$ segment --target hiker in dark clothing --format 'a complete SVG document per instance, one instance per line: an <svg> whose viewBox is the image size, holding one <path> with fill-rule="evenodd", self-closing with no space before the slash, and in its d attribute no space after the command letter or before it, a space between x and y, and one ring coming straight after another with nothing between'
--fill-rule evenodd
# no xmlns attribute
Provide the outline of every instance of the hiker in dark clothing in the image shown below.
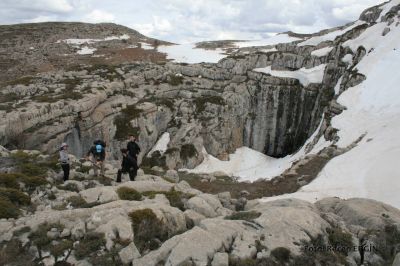
<svg viewBox="0 0 400 266"><path fill-rule="evenodd" d="M102 141L95 141L93 146L90 149L87 154L87 158L88 160L90 156L93 156L91 160L93 164L94 174L96 176L98 176L98 169L100 169L101 176L105 176L105 170L104 163L106 155L105 148L105 143Z"/></svg>
<svg viewBox="0 0 400 266"><path fill-rule="evenodd" d="M70 160L67 149L68 149L68 145L66 143L62 143L59 154L60 155L60 159L59 160L64 173L63 178L64 182L68 180L69 179L70 167Z"/></svg>
<svg viewBox="0 0 400 266"><path fill-rule="evenodd" d="M127 148L129 155L136 159L137 161L137 157L140 152L141 151L139 146L136 142L136 137L132 134L131 133L129 140L128 145L127 143Z"/></svg>
<svg viewBox="0 0 400 266"><path fill-rule="evenodd" d="M121 169L118 170L117 178L116 182L121 182L121 177L123 173L128 173L131 181L134 181L135 177L136 177L138 168L137 165L135 158L134 158L129 154L127 149L121 149L121 151L123 155L123 157L121 165Z"/></svg>

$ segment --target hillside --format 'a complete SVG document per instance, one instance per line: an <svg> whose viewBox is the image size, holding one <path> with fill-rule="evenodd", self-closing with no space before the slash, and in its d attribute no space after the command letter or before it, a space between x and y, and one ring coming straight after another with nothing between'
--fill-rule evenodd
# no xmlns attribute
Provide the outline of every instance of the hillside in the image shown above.
<svg viewBox="0 0 400 266"><path fill-rule="evenodd" d="M91 24L87 23L69 22L47 22L43 23L20 24L14 25L4 25L0 26L0 34L2 37L0 40L0 82L8 81L26 75L30 75L38 73L61 69L67 69L80 64L101 64L112 65L130 61L136 61L140 60L149 61L165 61L165 56L147 49L141 49L142 45L151 47L155 44L170 44L166 42L149 38L132 29L123 26L110 23Z"/></svg>

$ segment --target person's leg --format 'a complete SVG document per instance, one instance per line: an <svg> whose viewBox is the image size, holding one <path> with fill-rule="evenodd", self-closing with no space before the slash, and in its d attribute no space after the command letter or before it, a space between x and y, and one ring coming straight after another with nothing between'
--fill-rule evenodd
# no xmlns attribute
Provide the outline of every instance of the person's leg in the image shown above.
<svg viewBox="0 0 400 266"><path fill-rule="evenodd" d="M97 178L98 175L98 164L97 166L95 162L93 162L93 166L94 174Z"/></svg>
<svg viewBox="0 0 400 266"><path fill-rule="evenodd" d="M66 181L67 175L67 173L66 164L61 164L61 165L63 172L63 181Z"/></svg>
<svg viewBox="0 0 400 266"><path fill-rule="evenodd" d="M128 172L130 180L130 181L134 181L135 177L135 175L133 169L130 169Z"/></svg>
<svg viewBox="0 0 400 266"><path fill-rule="evenodd" d="M66 173L64 181L65 181L69 180L70 170L70 165L68 164L66 164Z"/></svg>
<svg viewBox="0 0 400 266"><path fill-rule="evenodd" d="M120 183L121 182L122 170L123 169L119 169L117 174L117 178L116 182Z"/></svg>
<svg viewBox="0 0 400 266"><path fill-rule="evenodd" d="M104 176L105 176L105 166L104 161L100 161L100 167L101 175Z"/></svg>

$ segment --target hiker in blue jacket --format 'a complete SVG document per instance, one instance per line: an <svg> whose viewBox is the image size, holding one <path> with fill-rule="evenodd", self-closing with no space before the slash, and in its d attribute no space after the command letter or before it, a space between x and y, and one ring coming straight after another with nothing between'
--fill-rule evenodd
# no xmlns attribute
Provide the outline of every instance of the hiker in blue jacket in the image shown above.
<svg viewBox="0 0 400 266"><path fill-rule="evenodd" d="M95 141L93 146L90 149L87 154L87 159L91 161L93 163L94 175L98 177L98 169L100 169L100 172L101 176L105 176L105 169L104 162L106 157L106 153L105 149L106 145L104 141L98 140L96 141ZM90 156L92 157L91 160Z"/></svg>

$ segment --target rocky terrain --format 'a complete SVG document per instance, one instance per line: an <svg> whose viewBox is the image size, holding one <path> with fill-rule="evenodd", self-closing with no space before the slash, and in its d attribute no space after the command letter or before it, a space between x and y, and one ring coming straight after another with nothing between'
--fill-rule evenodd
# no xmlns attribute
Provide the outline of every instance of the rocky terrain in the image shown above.
<svg viewBox="0 0 400 266"><path fill-rule="evenodd" d="M387 56L378 45L371 46L371 39L387 44L393 58L398 55L390 45L398 42L400 18L400 2L394 0L366 10L355 23L309 35L286 33L297 41L257 47L233 48L235 41L205 42L197 45L207 49L228 48L226 57L217 63L192 64L169 62L156 48L162 41L148 38L133 30L113 24L47 23L0 26L0 31L8 37L0 39L0 155L0 265L358 265L400 265L400 211L386 203L399 204L395 197L383 202L365 198L315 198L312 203L298 199L259 199L299 191L321 175L330 163L349 154L356 153L380 139L363 128L351 128L352 120L339 123L337 118L352 111L354 106L344 105L340 98L361 87L367 91L369 78L362 63L381 55ZM222 172L193 174L189 172L211 156L225 162L234 151L244 146L274 158L293 158L289 166L280 168L279 174L263 178L250 183ZM119 184L114 182L120 157L120 148L125 146L129 133L137 134L142 151L139 157L141 169L136 180ZM96 139L104 139L107 144L106 177L95 178L89 164L81 159ZM73 156L71 180L63 183L59 180L58 149L61 142L67 143ZM396 132L396 113L374 131L383 132L389 128ZM396 182L381 182L374 187L396 188ZM390 168L385 174L396 176L399 168ZM367 119L363 125L377 123L367 112ZM378 118L384 119L388 113L380 113L385 107L376 111ZM337 177L351 173L343 168ZM372 163L373 158L360 162L365 165Z"/></svg>
<svg viewBox="0 0 400 266"><path fill-rule="evenodd" d="M327 198L312 204L301 200L289 199L263 203L256 200L248 200L249 192L244 190L239 197L233 198L229 192L214 194L205 193L193 188L185 181L186 177L174 170L164 171L160 168L157 175L148 175L140 171L135 181L129 181L118 184L108 178L93 178L89 165L73 158L72 180L62 183L57 172L56 160L48 155L43 155L36 151L9 151L2 149L2 157L11 172L0 174L0 233L0 265L362 265L390 265L399 249L400 239L400 211L388 205L373 200L356 198L352 199ZM117 170L108 165L106 176L115 176Z"/></svg>
<svg viewBox="0 0 400 266"><path fill-rule="evenodd" d="M20 77L26 75L32 75L44 72L61 69L66 69L81 64L119 64L125 62L138 60L145 61L165 61L165 56L150 49L146 50L139 48L143 45L147 45L151 46L161 44L168 44L168 43L147 37L134 30L123 26L110 23L93 24L69 22L49 22L47 23L40 23L9 25L0 25L0 32L2 37L0 40L0 82L3 83ZM91 56L90 50L85 50L89 46L93 50L95 57Z"/></svg>

